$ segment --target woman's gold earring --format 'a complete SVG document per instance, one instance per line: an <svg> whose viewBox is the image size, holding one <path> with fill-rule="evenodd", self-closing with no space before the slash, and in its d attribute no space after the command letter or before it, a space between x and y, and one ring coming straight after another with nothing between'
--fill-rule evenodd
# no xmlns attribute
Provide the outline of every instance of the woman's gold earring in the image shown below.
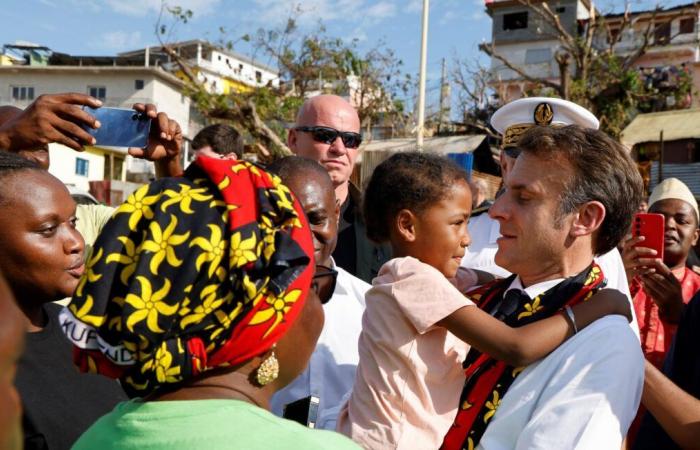
<svg viewBox="0 0 700 450"><path fill-rule="evenodd" d="M273 345L271 353L261 364L258 368L256 374L256 379L257 383L261 386L265 386L278 378L279 374L279 363L276 357L275 352L275 346Z"/></svg>

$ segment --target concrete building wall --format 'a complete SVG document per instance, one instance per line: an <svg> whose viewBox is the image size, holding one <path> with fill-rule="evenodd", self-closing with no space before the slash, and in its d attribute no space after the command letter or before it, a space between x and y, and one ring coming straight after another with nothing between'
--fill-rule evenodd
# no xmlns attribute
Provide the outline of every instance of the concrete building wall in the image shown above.
<svg viewBox="0 0 700 450"><path fill-rule="evenodd" d="M256 86L264 86L271 82L274 86L278 86L279 82L279 77L277 73L267 70L261 66L257 66L238 58L224 52L213 50L211 53L210 68L224 75L249 85ZM260 73L260 79L256 76L256 72Z"/></svg>
<svg viewBox="0 0 700 450"><path fill-rule="evenodd" d="M65 184L74 186L87 192L89 189L89 181L102 180L104 173L104 157L102 152L89 149L84 152L77 152L60 144L49 144L49 151L51 162L49 172L55 176ZM76 173L77 159L83 159L88 161L88 172L87 176Z"/></svg>
<svg viewBox="0 0 700 450"><path fill-rule="evenodd" d="M499 44L538 40L549 40L556 33L542 18L526 6L517 4L510 6L499 6L495 5L491 6L493 23L492 32L492 42ZM562 25L573 35L576 31L577 24L576 20L580 13L579 9L584 7L578 0L560 0L547 2L551 9L559 14ZM527 28L507 29L508 16L520 13L527 14Z"/></svg>
<svg viewBox="0 0 700 450"><path fill-rule="evenodd" d="M560 45L557 40L541 41L509 44L496 46L496 52L513 64L523 69L531 76L541 78L545 78L558 77L558 68L554 59L554 55ZM496 78L503 81L510 80L519 79L520 75L509 69L497 59L491 58L491 68Z"/></svg>

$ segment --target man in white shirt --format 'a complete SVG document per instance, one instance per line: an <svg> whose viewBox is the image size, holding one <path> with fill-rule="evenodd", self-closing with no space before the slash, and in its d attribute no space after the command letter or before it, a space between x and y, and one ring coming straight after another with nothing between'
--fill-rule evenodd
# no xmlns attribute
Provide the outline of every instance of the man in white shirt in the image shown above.
<svg viewBox="0 0 700 450"><path fill-rule="evenodd" d="M274 395L270 405L274 414L282 415L285 405L311 395L318 397L320 401L314 427L334 430L338 413L345 397L352 389L359 357L357 342L362 328L362 317L365 307L364 294L371 286L335 264L331 255L337 241L339 210L330 177L321 165L312 160L299 157L288 157L274 163L267 169L278 174L283 181L297 196L307 215L313 235L317 265L321 265L337 271L337 280L333 294L329 302L324 304L325 322L315 350L305 371L289 385Z"/></svg>
<svg viewBox="0 0 700 450"><path fill-rule="evenodd" d="M595 120L589 112L575 104L557 99L530 98L516 101L498 110L491 122L503 119L504 144L516 147L519 152L505 182L505 192L495 201L488 214L501 225L494 262L516 275L483 288L474 298L478 305L512 326L519 326L545 317L586 298L604 285L605 269L594 263L594 255L608 253L625 234L642 194L642 181L634 163L620 145L588 124ZM466 363L467 380L460 401L460 410L443 444L444 449L462 448L509 449L619 448L638 407L643 383L643 359L636 336L626 320L619 316L609 316L596 321L541 361L525 368L505 367L488 356L471 352Z"/></svg>

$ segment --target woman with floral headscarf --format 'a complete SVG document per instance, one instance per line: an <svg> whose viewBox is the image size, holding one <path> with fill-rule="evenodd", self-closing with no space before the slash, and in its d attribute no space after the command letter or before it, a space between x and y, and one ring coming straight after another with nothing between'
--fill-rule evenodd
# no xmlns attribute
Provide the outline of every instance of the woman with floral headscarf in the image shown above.
<svg viewBox="0 0 700 450"><path fill-rule="evenodd" d="M313 247L307 221L295 197L277 178L246 162L200 158L183 177L159 180L138 190L117 210L99 238L70 305L61 314L62 329L76 347L75 360L81 370L118 378L132 400L120 404L91 428L76 442L75 449L163 449L274 448L335 449L356 448L352 442L337 434L312 430L266 412L271 395L299 375L310 357L324 322L321 301L328 295L323 287L330 277L314 277Z"/></svg>

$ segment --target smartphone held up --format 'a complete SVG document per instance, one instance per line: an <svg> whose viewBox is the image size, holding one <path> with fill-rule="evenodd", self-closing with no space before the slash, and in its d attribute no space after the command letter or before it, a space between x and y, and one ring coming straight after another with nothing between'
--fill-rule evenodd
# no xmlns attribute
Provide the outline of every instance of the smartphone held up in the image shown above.
<svg viewBox="0 0 700 450"><path fill-rule="evenodd" d="M145 113L141 113L131 109L105 107L95 108L91 108L86 106L82 108L100 122L101 126L95 130L89 127L83 128L94 137L98 146L145 148L148 144L148 137L150 132L151 120Z"/></svg>
<svg viewBox="0 0 700 450"><path fill-rule="evenodd" d="M635 245L635 247L641 247L650 248L656 251L655 257L663 260L664 254L664 240L665 218L663 214L647 213L639 213L634 216L632 227L632 231L633 237L644 237L643 241Z"/></svg>

